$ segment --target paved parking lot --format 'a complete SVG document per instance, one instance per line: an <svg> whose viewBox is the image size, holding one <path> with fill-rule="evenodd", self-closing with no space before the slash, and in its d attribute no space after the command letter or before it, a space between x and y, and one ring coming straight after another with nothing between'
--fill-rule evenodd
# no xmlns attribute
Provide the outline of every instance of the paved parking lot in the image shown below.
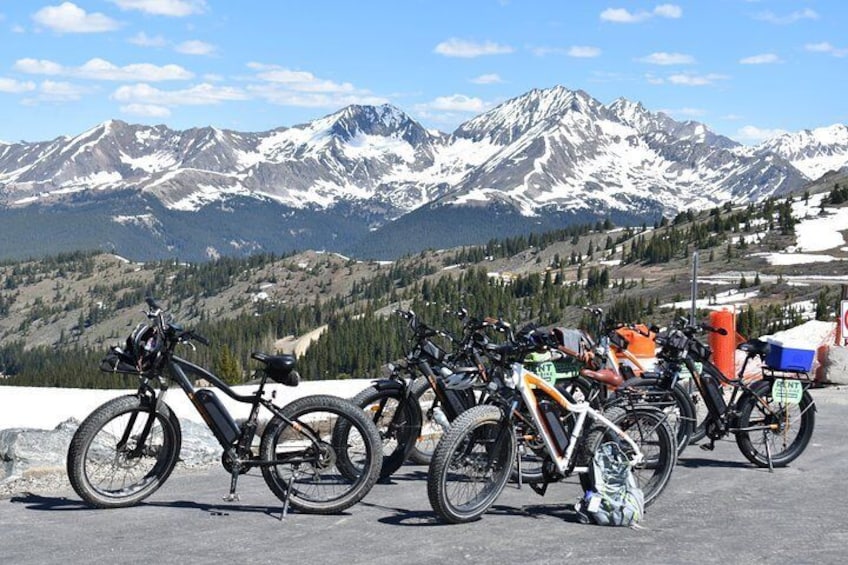
<svg viewBox="0 0 848 565"><path fill-rule="evenodd" d="M748 465L732 440L721 441L713 453L690 447L683 455L665 492L649 510L640 529L612 528L578 524L570 505L580 493L574 480L554 485L543 499L527 488L508 487L491 511L477 522L463 525L438 524L426 498L425 467L407 465L390 484L378 484L364 501L340 516L292 515L281 521L279 504L255 470L243 478L239 504L222 503L229 479L222 469L175 476L145 503L133 508L107 511L86 509L72 493L31 493L0 501L0 534L4 563L286 563L333 564L560 563L573 560L580 563L844 563L848 542L848 390L813 391L818 404L816 430L808 450L791 467L770 472Z"/></svg>

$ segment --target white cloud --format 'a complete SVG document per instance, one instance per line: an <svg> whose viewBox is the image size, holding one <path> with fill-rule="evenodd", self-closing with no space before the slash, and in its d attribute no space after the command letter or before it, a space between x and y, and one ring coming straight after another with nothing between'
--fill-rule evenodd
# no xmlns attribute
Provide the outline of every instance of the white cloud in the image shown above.
<svg viewBox="0 0 848 565"><path fill-rule="evenodd" d="M29 81L19 81L14 79L4 78L0 77L0 92L7 93L19 93L33 91L36 87L36 83Z"/></svg>
<svg viewBox="0 0 848 565"><path fill-rule="evenodd" d="M36 23L59 33L92 33L112 31L118 29L122 24L101 13L88 13L71 2L65 2L58 6L47 6L34 13L32 18Z"/></svg>
<svg viewBox="0 0 848 565"><path fill-rule="evenodd" d="M60 81L45 80L39 84L34 98L28 98L22 101L26 105L35 105L41 102L63 102L80 100L85 95L93 91L91 88Z"/></svg>
<svg viewBox="0 0 848 565"><path fill-rule="evenodd" d="M682 17L682 8L676 5L670 4L663 4L655 7L653 13L657 16L672 19L677 19Z"/></svg>
<svg viewBox="0 0 848 565"><path fill-rule="evenodd" d="M47 60L39 60L28 58L15 61L13 68L18 71L30 74L57 75L63 74L64 68L60 64Z"/></svg>
<svg viewBox="0 0 848 565"><path fill-rule="evenodd" d="M433 110L441 111L458 112L469 112L478 113L488 109L489 105L484 102L480 99L475 97L471 97L461 94L453 94L455 95L438 97L423 106Z"/></svg>
<svg viewBox="0 0 848 565"><path fill-rule="evenodd" d="M283 85L286 89L298 92L350 93L357 90L351 83L338 83L328 80L320 79L310 72L302 71L295 71L285 68L270 66L264 66L262 72L258 73L256 77L263 81L274 84Z"/></svg>
<svg viewBox="0 0 848 565"><path fill-rule="evenodd" d="M596 47L590 46L571 46L568 50L567 54L571 57L580 58L593 58L597 57L601 55L601 49Z"/></svg>
<svg viewBox="0 0 848 565"><path fill-rule="evenodd" d="M777 54L768 53L766 54L762 54L746 57L739 61L740 64L749 64L749 65L782 63L782 61Z"/></svg>
<svg viewBox="0 0 848 565"><path fill-rule="evenodd" d="M469 81L476 84L493 84L502 83L503 81L501 77L497 74L493 73L491 74L484 74L474 78Z"/></svg>
<svg viewBox="0 0 848 565"><path fill-rule="evenodd" d="M161 106L196 105L211 105L226 101L246 100L250 97L243 90L232 87L221 87L206 83L200 84L186 89L169 91L161 90L144 83L139 83L134 85L121 86L111 95L112 99L129 104L137 104Z"/></svg>
<svg viewBox="0 0 848 565"><path fill-rule="evenodd" d="M171 115L171 111L167 107L147 104L129 104L120 107L120 111L125 114L147 117L163 118Z"/></svg>
<svg viewBox="0 0 848 565"><path fill-rule="evenodd" d="M600 20L613 23L624 23L631 24L644 22L654 17L659 17L671 19L677 19L682 17L682 8L673 4L662 4L657 6L651 11L646 11L632 12L623 8L609 8L600 13Z"/></svg>
<svg viewBox="0 0 848 565"><path fill-rule="evenodd" d="M805 50L811 52L827 53L837 57L843 57L848 55L848 48L838 48L827 42L820 42L822 43L808 44L805 45Z"/></svg>
<svg viewBox="0 0 848 565"><path fill-rule="evenodd" d="M508 54L513 52L513 47L506 45L501 45L491 41L487 41L480 43L456 38L452 38L440 43L435 47L434 52L448 57L471 58L488 55Z"/></svg>
<svg viewBox="0 0 848 565"><path fill-rule="evenodd" d="M600 13L600 20L615 23L639 23L647 20L651 17L651 13L643 11L636 13L632 13L626 9L620 8L609 8Z"/></svg>
<svg viewBox="0 0 848 565"><path fill-rule="evenodd" d="M183 54L196 55L208 55L214 53L216 49L215 46L205 42L197 40L190 40L181 43L175 47L175 50Z"/></svg>
<svg viewBox="0 0 848 565"><path fill-rule="evenodd" d="M275 65L256 62L249 62L247 67L257 72L256 77L262 84L248 86L247 90L251 94L277 105L304 107L336 107L354 104L382 104L388 102L386 98L372 94L370 91L358 88L348 82L338 82L320 78L307 71L293 70Z"/></svg>
<svg viewBox="0 0 848 565"><path fill-rule="evenodd" d="M568 50L564 48L556 47L530 47L531 52L538 57L543 57L549 55L568 55Z"/></svg>
<svg viewBox="0 0 848 565"><path fill-rule="evenodd" d="M808 19L813 20L819 19L819 14L810 8L807 8L803 10L793 12L787 15L777 15L770 11L762 12L757 15L756 19L770 23L780 25L786 25L798 22L799 21Z"/></svg>
<svg viewBox="0 0 848 565"><path fill-rule="evenodd" d="M143 47L155 47L159 48L167 46L168 42L164 37L160 35L152 37L143 32L139 32L128 40L129 43Z"/></svg>
<svg viewBox="0 0 848 565"><path fill-rule="evenodd" d="M641 58L637 60L644 63L660 65L686 65L695 63L695 59L690 55L676 53L656 52Z"/></svg>
<svg viewBox="0 0 848 565"><path fill-rule="evenodd" d="M278 85L270 84L252 85L247 88L248 92L252 95L273 104L285 106L338 109L340 107L356 104L363 105L379 105L389 102L386 98L370 94L366 91L347 92L300 92L286 89Z"/></svg>
<svg viewBox="0 0 848 565"><path fill-rule="evenodd" d="M669 75L668 80L672 84L688 86L706 86L715 84L715 82L730 79L727 75L712 73L704 75L686 74L682 74Z"/></svg>
<svg viewBox="0 0 848 565"><path fill-rule="evenodd" d="M11 31L14 33L19 33L17 34L24 33L26 31L24 27L16 24L17 25L12 26Z"/></svg>
<svg viewBox="0 0 848 565"><path fill-rule="evenodd" d="M79 67L65 67L52 61L27 58L15 61L14 68L19 71L31 74L57 75L96 80L125 81L143 81L154 82L170 80L186 80L193 77L193 73L178 65L171 64L159 66L147 63L131 64L123 67L119 67L108 61L98 58L92 59Z"/></svg>
<svg viewBox="0 0 848 565"><path fill-rule="evenodd" d="M771 138L787 133L786 130L778 129L764 129L749 125L743 127L738 130L736 135L737 139L743 140L754 143L758 143Z"/></svg>
<svg viewBox="0 0 848 565"><path fill-rule="evenodd" d="M144 12L149 14L176 17L182 17L197 13L202 13L206 7L206 2L203 0L110 0L123 10L135 10Z"/></svg>

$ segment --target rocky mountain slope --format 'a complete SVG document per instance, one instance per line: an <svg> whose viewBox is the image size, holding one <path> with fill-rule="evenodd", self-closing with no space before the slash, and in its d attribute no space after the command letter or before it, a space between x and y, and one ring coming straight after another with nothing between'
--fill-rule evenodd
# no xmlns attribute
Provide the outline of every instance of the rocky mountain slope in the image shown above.
<svg viewBox="0 0 848 565"><path fill-rule="evenodd" d="M679 122L622 98L606 106L586 93L558 87L526 93L462 124L452 135L429 131L395 106L352 106L305 124L253 134L202 127L183 131L109 121L77 136L44 142L0 145L0 221L16 228L16 235L0 246L0 256L20 256L90 247L108 249L140 259L175 255L193 259L226 254L313 248L353 251L367 256L390 256L419 249L485 241L492 237L556 227L611 216L619 223L639 223L684 210L731 202L746 202L798 190L820 173L848 165L848 128L842 125L781 137L754 148L744 147L696 122ZM47 230L35 245L33 229Z"/></svg>

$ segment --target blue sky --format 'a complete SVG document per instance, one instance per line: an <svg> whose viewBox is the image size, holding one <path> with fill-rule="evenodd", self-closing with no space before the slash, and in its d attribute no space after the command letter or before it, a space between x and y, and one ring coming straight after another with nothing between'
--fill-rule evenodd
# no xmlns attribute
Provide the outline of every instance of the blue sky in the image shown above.
<svg viewBox="0 0 848 565"><path fill-rule="evenodd" d="M466 119L531 89L557 85L584 90L605 104L621 96L681 120L693 119L748 145L777 133L848 122L848 100L844 88L848 67L848 2L839 0L698 0L670 2L563 0L343 0L336 1L242 0L0 0L0 141L42 140L79 133L112 117L133 123L164 124L176 129L210 125L244 131L259 131L306 122L350 104L393 103L426 126L449 132Z"/></svg>

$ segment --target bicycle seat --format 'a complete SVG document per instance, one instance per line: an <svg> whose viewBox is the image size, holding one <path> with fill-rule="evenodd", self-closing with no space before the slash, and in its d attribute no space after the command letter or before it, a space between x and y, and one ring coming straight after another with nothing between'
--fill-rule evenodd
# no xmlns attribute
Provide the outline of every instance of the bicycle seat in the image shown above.
<svg viewBox="0 0 848 565"><path fill-rule="evenodd" d="M299 375L294 370L296 359L293 355L278 355L274 356L259 352L253 352L251 355L252 358L265 364L265 370L268 376L275 381L288 386L296 386L299 382Z"/></svg>
<svg viewBox="0 0 848 565"><path fill-rule="evenodd" d="M745 342L738 346L738 349L745 352L751 356L757 355L763 357L767 355L770 349L770 345L768 342L754 338Z"/></svg>
<svg viewBox="0 0 848 565"><path fill-rule="evenodd" d="M610 369L603 369L596 371L588 369L582 369L579 374L585 377L602 383L615 388L620 387L624 380L621 375Z"/></svg>

